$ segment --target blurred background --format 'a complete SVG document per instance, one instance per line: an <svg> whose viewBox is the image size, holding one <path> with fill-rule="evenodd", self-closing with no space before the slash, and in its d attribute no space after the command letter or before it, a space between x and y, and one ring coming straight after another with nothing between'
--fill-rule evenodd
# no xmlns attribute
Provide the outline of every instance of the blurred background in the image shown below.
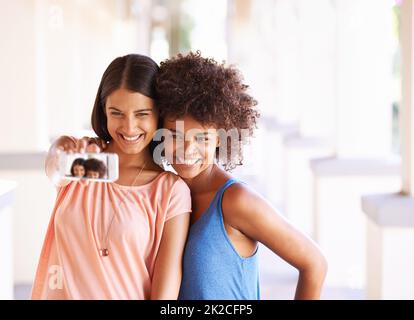
<svg viewBox="0 0 414 320"><path fill-rule="evenodd" d="M241 70L252 93L258 101L262 116L254 140L246 146L244 166L235 170L234 174L257 189L289 220L318 243L328 259L329 269L322 299L414 299L414 195L413 5L411 0L158 0L0 0L0 111L0 299L28 299L42 244L56 195L54 187L44 174L44 158L51 141L61 134L77 136L92 135L90 117L95 96L103 71L115 57L131 53L147 54L159 62L179 52L200 50L202 54L237 66ZM263 299L293 299L298 272L263 246L260 251L261 294Z"/></svg>

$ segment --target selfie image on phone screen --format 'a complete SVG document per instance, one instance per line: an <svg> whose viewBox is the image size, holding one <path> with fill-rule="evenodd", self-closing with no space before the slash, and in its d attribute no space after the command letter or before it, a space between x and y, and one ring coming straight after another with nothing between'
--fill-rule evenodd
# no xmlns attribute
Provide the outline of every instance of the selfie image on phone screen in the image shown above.
<svg viewBox="0 0 414 320"><path fill-rule="evenodd" d="M118 157L116 154L108 153L62 153L60 159L60 176L65 179L73 180L86 179L96 181L104 181L110 182L118 179Z"/></svg>

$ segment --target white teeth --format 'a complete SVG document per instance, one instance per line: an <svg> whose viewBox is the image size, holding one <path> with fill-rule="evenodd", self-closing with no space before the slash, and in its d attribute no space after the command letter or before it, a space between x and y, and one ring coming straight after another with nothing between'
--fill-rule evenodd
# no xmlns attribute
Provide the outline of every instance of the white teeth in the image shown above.
<svg viewBox="0 0 414 320"><path fill-rule="evenodd" d="M122 135L123 138L128 141L135 141L139 139L141 135L134 136L130 137L128 137L124 135Z"/></svg>
<svg viewBox="0 0 414 320"><path fill-rule="evenodd" d="M196 163L196 161L197 163L199 159L187 159L180 162L186 165L192 165Z"/></svg>

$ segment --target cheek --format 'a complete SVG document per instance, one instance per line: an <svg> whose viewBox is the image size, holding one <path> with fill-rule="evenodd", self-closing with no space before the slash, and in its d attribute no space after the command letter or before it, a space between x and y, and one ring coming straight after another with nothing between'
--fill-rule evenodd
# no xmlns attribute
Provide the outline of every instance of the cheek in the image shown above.
<svg viewBox="0 0 414 320"><path fill-rule="evenodd" d="M156 116L151 116L144 120L140 121L139 126L141 129L148 133L155 134L155 133L158 128L158 117Z"/></svg>
<svg viewBox="0 0 414 320"><path fill-rule="evenodd" d="M175 146L173 142L168 140L165 140L164 144L165 156L168 160L172 160L174 157L176 150L175 151Z"/></svg>
<svg viewBox="0 0 414 320"><path fill-rule="evenodd" d="M115 119L107 118L107 129L108 131L111 135L115 132L116 128L120 125L118 125L116 120Z"/></svg>
<svg viewBox="0 0 414 320"><path fill-rule="evenodd" d="M209 163L214 163L214 162L216 155L216 151L217 145L214 143L209 143L202 147L201 152L205 162L211 164Z"/></svg>

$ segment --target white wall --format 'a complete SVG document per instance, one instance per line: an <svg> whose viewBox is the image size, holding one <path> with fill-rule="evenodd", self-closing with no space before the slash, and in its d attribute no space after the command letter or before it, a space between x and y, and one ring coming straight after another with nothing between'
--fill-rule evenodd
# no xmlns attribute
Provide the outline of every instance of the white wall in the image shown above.
<svg viewBox="0 0 414 320"><path fill-rule="evenodd" d="M0 154L39 152L47 150L51 139L62 134L83 135L90 126L90 117L97 90L102 74L109 63L118 56L130 53L147 53L149 37L142 36L149 33L147 29L140 33L138 15L146 12L134 12L134 1L116 0L70 0L15 0L0 2L0 39L1 43L0 76L1 115L0 120ZM7 164L0 167L0 177L18 182L15 206L13 213L14 231L14 279L16 283L32 282L43 240L55 198L55 190L44 174L42 166L35 170L25 168L24 161L22 167L15 170L7 170Z"/></svg>

